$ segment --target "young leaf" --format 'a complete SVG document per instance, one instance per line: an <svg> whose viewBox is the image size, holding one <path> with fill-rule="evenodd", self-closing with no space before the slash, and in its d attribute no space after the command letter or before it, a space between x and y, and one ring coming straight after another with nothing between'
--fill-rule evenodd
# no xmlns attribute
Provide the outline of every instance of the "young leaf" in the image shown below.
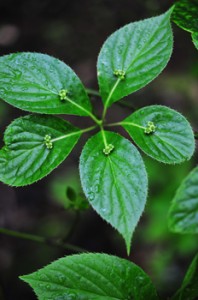
<svg viewBox="0 0 198 300"><path fill-rule="evenodd" d="M198 0L181 0L177 2L176 1L172 15L172 19L178 26L187 31L192 32L198 32L198 21L197 23L198 17Z"/></svg>
<svg viewBox="0 0 198 300"><path fill-rule="evenodd" d="M198 167L196 167L185 179L182 183L177 192L173 200L169 213L169 226L170 230L174 232L185 233L189 233L193 234L198 233Z"/></svg>
<svg viewBox="0 0 198 300"><path fill-rule="evenodd" d="M198 48L198 32L194 33L192 33L192 40L194 44L194 45L196 48L197 50Z"/></svg>
<svg viewBox="0 0 198 300"><path fill-rule="evenodd" d="M147 195L147 176L143 161L137 149L126 139L116 133L104 131L106 132L101 132L90 138L84 147L80 159L80 174L82 186L85 194L91 205L103 219L107 221L121 233L125 240L128 253L130 250L130 246L132 234L137 224L144 209Z"/></svg>
<svg viewBox="0 0 198 300"><path fill-rule="evenodd" d="M39 115L30 115L17 119L9 125L5 132L4 137L5 146L0 151L0 180L7 184L14 186L22 186L30 184L44 177L60 164L69 154L75 145L81 135L81 131L69 123L56 117Z"/></svg>
<svg viewBox="0 0 198 300"><path fill-rule="evenodd" d="M36 53L17 53L0 57L0 97L7 102L16 107L28 111L49 114L71 114L83 116L88 116L91 111L91 105L85 90L80 80L70 67L69 67L61 61L48 55Z"/></svg>
<svg viewBox="0 0 198 300"><path fill-rule="evenodd" d="M159 161L170 164L180 163L190 159L195 149L194 135L191 127L187 120L179 113L165 106L154 105L152 106L145 107L135 112L131 115L121 122L121 124L126 130L135 142L146 154Z"/></svg>
<svg viewBox="0 0 198 300"><path fill-rule="evenodd" d="M104 44L99 55L97 64L99 85L102 98L106 108L116 101L131 93L135 92L146 85L156 77L165 67L171 55L173 42L171 26L170 25L170 17L172 10L169 11L159 16L128 24L111 35Z"/></svg>
<svg viewBox="0 0 198 300"><path fill-rule="evenodd" d="M34 290L39 300L51 299L56 300L70 300L74 299L85 300L132 300L143 300L148 299L157 300L156 291L148 275L144 273L144 271L133 263L117 257L104 254L99 254L84 254L68 256L58 260L38 271L28 275L22 276L20 278L29 284Z"/></svg>
<svg viewBox="0 0 198 300"><path fill-rule="evenodd" d="M177 292L172 299L173 300L197 300L198 298L198 255L196 255L191 264L187 272L181 287Z"/></svg>

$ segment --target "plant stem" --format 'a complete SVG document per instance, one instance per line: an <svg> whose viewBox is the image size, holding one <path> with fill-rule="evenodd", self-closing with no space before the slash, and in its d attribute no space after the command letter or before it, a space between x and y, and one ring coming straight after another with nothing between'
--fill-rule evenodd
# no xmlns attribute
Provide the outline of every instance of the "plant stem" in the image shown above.
<svg viewBox="0 0 198 300"><path fill-rule="evenodd" d="M137 127L145 130L147 128L140 125L130 122L117 122L115 123L106 124L104 125L110 127L114 126L118 126L127 125Z"/></svg>
<svg viewBox="0 0 198 300"><path fill-rule="evenodd" d="M75 252L85 252L87 251L79 247L68 243L64 243L61 241L54 239L47 238L40 236L35 235L11 230L4 228L0 228L0 233L6 235L22 239L40 243L52 246L60 247L61 248L74 251Z"/></svg>
<svg viewBox="0 0 198 300"><path fill-rule="evenodd" d="M90 95L96 96L100 97L100 93L97 91L93 89L87 88L86 87L86 92Z"/></svg>
<svg viewBox="0 0 198 300"><path fill-rule="evenodd" d="M88 110L78 104L74 101L67 97L64 99L66 100L70 103L77 107L81 110L85 112L86 114L86 115L90 116L95 123L99 125L101 124L101 121L96 118L94 114L93 114Z"/></svg>
<svg viewBox="0 0 198 300"><path fill-rule="evenodd" d="M94 125L96 126L92 126L78 131L74 132L58 137L51 140L51 142L53 142L63 139L76 135L81 134L79 133L84 133L92 130L96 128L98 126Z"/></svg>
<svg viewBox="0 0 198 300"><path fill-rule="evenodd" d="M121 78L118 78L110 92L105 103L104 109L103 111L102 120L104 121L107 111L108 106L113 94L121 80Z"/></svg>
<svg viewBox="0 0 198 300"><path fill-rule="evenodd" d="M105 148L108 146L107 140L105 134L103 126L100 126L102 136Z"/></svg>
<svg viewBox="0 0 198 300"><path fill-rule="evenodd" d="M135 111L138 109L132 104L127 103L122 100L118 101L120 102L115 102L115 104L121 107L129 108L133 110L134 111Z"/></svg>

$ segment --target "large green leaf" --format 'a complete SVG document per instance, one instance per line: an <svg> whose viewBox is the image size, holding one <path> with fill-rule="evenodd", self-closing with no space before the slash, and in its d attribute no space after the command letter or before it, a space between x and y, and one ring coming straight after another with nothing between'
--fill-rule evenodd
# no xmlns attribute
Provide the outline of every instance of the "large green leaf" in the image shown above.
<svg viewBox="0 0 198 300"><path fill-rule="evenodd" d="M176 2L172 15L172 19L178 26L187 31L192 32L198 32L198 0L181 0Z"/></svg>
<svg viewBox="0 0 198 300"><path fill-rule="evenodd" d="M90 138L83 149L80 159L80 175L83 189L86 196L93 208L97 211L100 216L108 222L120 232L124 238L126 242L128 253L130 250L130 245L132 234L144 209L147 195L147 176L142 158L136 148L127 140L116 133L105 131L106 132L101 132Z"/></svg>
<svg viewBox="0 0 198 300"><path fill-rule="evenodd" d="M44 177L60 164L69 154L75 145L81 135L81 131L69 123L56 117L39 115L30 115L17 119L9 125L5 132L4 138L5 146L0 151L0 180L7 184L14 186L23 186L34 182Z"/></svg>
<svg viewBox="0 0 198 300"><path fill-rule="evenodd" d="M191 264L186 274L183 282L181 287L177 292L172 299L173 300L197 300L198 298L198 255L196 255Z"/></svg>
<svg viewBox="0 0 198 300"><path fill-rule="evenodd" d="M88 116L91 111L91 105L85 90L81 82L72 69L61 61L57 59L47 55L36 53L17 53L0 57L0 98L14 106L27 111L50 114L71 114L84 116Z"/></svg>
<svg viewBox="0 0 198 300"><path fill-rule="evenodd" d="M198 233L198 167L196 167L185 179L182 183L177 192L173 200L169 213L169 227L172 231L182 233Z"/></svg>
<svg viewBox="0 0 198 300"><path fill-rule="evenodd" d="M99 85L102 99L106 107L110 106L114 102L133 92L143 87L155 78L165 67L171 55L172 49L172 32L170 24L170 17L172 10L171 10L159 16L128 24L111 35L104 44L99 55L97 64Z"/></svg>
<svg viewBox="0 0 198 300"><path fill-rule="evenodd" d="M149 299L154 300L158 299L155 288L147 274L145 274L143 270L131 262L117 257L104 254L99 254L86 254L74 255L59 259L51 264L38 271L28 275L22 276L20 278L31 285L39 299L40 300L120 300L142 300Z"/></svg>
<svg viewBox="0 0 198 300"><path fill-rule="evenodd" d="M197 50L198 48L198 32L194 33L192 33L192 40Z"/></svg>
<svg viewBox="0 0 198 300"><path fill-rule="evenodd" d="M176 111L164 106L154 105L152 106L145 107L135 112L131 115L121 122L122 126L127 130L129 134L138 146L148 155L157 160L162 162L171 164L180 163L190 159L193 154L195 147L194 135L191 127L187 120L179 113Z"/></svg>

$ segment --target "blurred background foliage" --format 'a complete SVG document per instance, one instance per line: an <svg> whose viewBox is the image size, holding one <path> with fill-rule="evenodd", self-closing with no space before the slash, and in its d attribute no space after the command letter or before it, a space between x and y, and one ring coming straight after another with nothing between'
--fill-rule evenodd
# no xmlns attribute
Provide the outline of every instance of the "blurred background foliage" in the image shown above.
<svg viewBox="0 0 198 300"><path fill-rule="evenodd" d="M99 0L70 1L64 0L29 0L8 0L0 2L0 55L21 51L32 51L46 53L61 59L73 68L87 87L97 89L96 62L98 53L107 36L120 27L130 22L146 18L162 13L172 5L174 1L167 1L147 0L143 1ZM43 236L51 240L68 242L94 252L106 252L127 258L124 243L120 236L90 208L82 193L79 180L78 169L79 157L82 147L89 135L86 134L79 143L66 161L46 178L30 186L16 189L0 184L0 227L26 232ZM191 161L181 165L173 166L163 165L150 159L143 155L149 176L149 195L147 205L133 238L132 250L129 259L142 267L152 278L161 296L165 298L172 294L179 285L188 266L198 249L197 236L171 234L167 227L167 214L170 203L180 182L197 163L198 157L197 152ZM123 100L119 104L114 104L108 116L109 121L121 120L135 109L152 104L159 104L166 105L183 113L191 123L194 129L198 131L198 68L197 51L191 41L190 35L173 24L175 39L174 53L167 67L161 75L149 85ZM60 247L28 241L18 239L0 234L0 300L35 299L31 289L18 279L18 275L29 273L60 257L74 253ZM0 126L1 146L4 129L13 119L26 113L12 107L0 100ZM63 116L75 125L85 127L90 125L90 121L83 117ZM96 97L92 97L94 107L96 114L100 115L102 109L101 100ZM127 134L121 129L117 129L128 138Z"/></svg>

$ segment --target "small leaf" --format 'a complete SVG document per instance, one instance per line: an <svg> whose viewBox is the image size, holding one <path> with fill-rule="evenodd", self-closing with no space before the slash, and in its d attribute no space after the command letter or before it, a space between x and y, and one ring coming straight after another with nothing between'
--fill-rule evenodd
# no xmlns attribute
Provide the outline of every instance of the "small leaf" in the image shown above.
<svg viewBox="0 0 198 300"><path fill-rule="evenodd" d="M66 195L69 200L72 201L76 201L77 197L77 195L75 191L72 187L68 186L66 191Z"/></svg>
<svg viewBox="0 0 198 300"><path fill-rule="evenodd" d="M194 135L191 127L187 120L179 113L165 106L154 105L152 106L145 107L135 112L120 123L127 131L134 141L146 154L159 161L170 164L180 163L190 159L193 154L195 147Z"/></svg>
<svg viewBox="0 0 198 300"><path fill-rule="evenodd" d="M0 180L7 184L14 186L23 186L34 182L44 177L60 164L69 154L75 145L81 135L81 131L69 123L59 118L51 116L35 115L30 115L17 119L9 125L5 132L4 137L5 146L0 151Z"/></svg>
<svg viewBox="0 0 198 300"><path fill-rule="evenodd" d="M84 254L68 256L58 260L38 271L28 275L22 276L20 278L29 284L34 290L39 300L53 299L54 300L70 300L74 299L85 300L132 300L143 300L148 299L157 300L156 291L148 275L144 273L144 271L133 263L117 257L104 254L99 254Z"/></svg>
<svg viewBox="0 0 198 300"><path fill-rule="evenodd" d="M49 114L71 114L83 116L88 116L91 109L91 104L84 88L81 82L73 70L61 61L48 55L36 53L17 53L0 57L0 98L1 98L10 104L18 108L28 111Z"/></svg>
<svg viewBox="0 0 198 300"><path fill-rule="evenodd" d="M159 16L128 24L111 35L104 44L99 55L97 64L99 85L102 99L106 107L108 107L114 102L138 90L146 85L159 75L160 72L164 69L168 62L172 52L172 45L173 41L172 32L170 24L170 17L172 10L169 11Z"/></svg>
<svg viewBox="0 0 198 300"><path fill-rule="evenodd" d="M171 231L176 232L183 233L198 234L198 167L196 167L185 179L180 186L173 200L169 213L169 227Z"/></svg>
<svg viewBox="0 0 198 300"><path fill-rule="evenodd" d="M191 264L186 274L183 282L181 287L177 292L172 299L173 300L197 300L198 298L198 255L196 255Z"/></svg>
<svg viewBox="0 0 198 300"><path fill-rule="evenodd" d="M192 33L192 40L197 50L198 48L198 32L194 33Z"/></svg>
<svg viewBox="0 0 198 300"><path fill-rule="evenodd" d="M187 31L192 32L198 32L198 0L181 0L177 2L176 1L172 15L172 19L178 26Z"/></svg>
<svg viewBox="0 0 198 300"><path fill-rule="evenodd" d="M125 239L128 253L130 250L130 246L132 234L140 218L145 206L147 194L147 176L144 164L140 155L136 148L127 140L121 136L115 133L106 131L104 132L108 145L104 146L103 136L101 132L89 139L82 152L80 159L80 173L81 181L84 192L92 207L96 210L99 215L119 231Z"/></svg>

